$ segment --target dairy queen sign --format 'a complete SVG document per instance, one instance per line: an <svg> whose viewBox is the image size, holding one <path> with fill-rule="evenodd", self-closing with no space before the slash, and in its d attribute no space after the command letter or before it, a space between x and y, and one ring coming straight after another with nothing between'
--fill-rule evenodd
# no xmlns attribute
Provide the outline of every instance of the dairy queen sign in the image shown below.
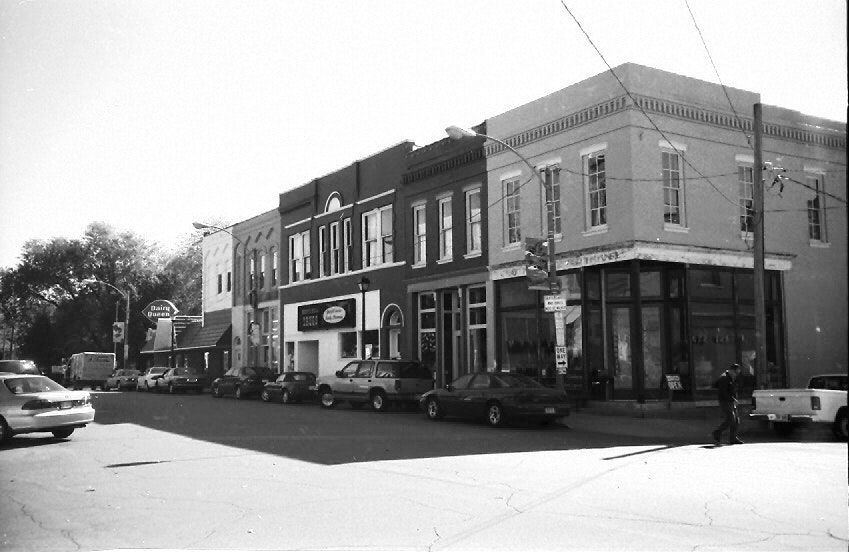
<svg viewBox="0 0 849 552"><path fill-rule="evenodd" d="M159 319L169 319L176 315L179 311L175 305L170 300L155 300L142 310L142 314L146 317L153 323L156 324Z"/></svg>
<svg viewBox="0 0 849 552"><path fill-rule="evenodd" d="M342 327L355 327L356 323L355 308L355 299L346 299L336 301L302 306L298 307L298 331L305 331L334 329Z"/></svg>

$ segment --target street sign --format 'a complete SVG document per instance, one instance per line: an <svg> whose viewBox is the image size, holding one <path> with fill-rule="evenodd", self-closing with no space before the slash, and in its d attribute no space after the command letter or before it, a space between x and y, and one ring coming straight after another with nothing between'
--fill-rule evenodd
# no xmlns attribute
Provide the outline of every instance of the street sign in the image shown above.
<svg viewBox="0 0 849 552"><path fill-rule="evenodd" d="M567 307L566 300L565 296L559 295L544 295L544 308L545 312L565 311Z"/></svg>
<svg viewBox="0 0 849 552"><path fill-rule="evenodd" d="M113 336L113 343L118 343L123 342L124 338L124 322L115 322L112 324Z"/></svg>
<svg viewBox="0 0 849 552"><path fill-rule="evenodd" d="M555 351L556 367L558 374L566 374L567 372L568 364L567 347L563 346L556 346Z"/></svg>
<svg viewBox="0 0 849 552"><path fill-rule="evenodd" d="M170 319L180 311L170 300L153 300L149 305L142 310L142 314L146 317L153 323L156 324L159 319Z"/></svg>

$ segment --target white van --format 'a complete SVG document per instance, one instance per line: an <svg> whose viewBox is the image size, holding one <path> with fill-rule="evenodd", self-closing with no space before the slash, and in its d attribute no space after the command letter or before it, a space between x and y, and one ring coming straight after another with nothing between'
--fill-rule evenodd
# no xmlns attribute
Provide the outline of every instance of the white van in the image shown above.
<svg viewBox="0 0 849 552"><path fill-rule="evenodd" d="M105 391L106 380L111 376L115 369L116 362L115 353L89 352L73 354L70 360L70 380L66 383L74 389L81 389L85 386L89 386L93 390L98 386Z"/></svg>

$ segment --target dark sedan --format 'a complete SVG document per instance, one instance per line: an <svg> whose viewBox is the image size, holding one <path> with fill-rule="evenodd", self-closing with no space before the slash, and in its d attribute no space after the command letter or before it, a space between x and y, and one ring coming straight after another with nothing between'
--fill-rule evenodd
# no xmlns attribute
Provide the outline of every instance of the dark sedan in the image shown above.
<svg viewBox="0 0 849 552"><path fill-rule="evenodd" d="M261 396L262 400L267 402L272 401L277 401L287 404L294 402L300 402L305 399L309 400L313 400L317 398L316 389L316 378L315 374L308 372L286 372L278 377L276 381L265 384Z"/></svg>
<svg viewBox="0 0 849 552"><path fill-rule="evenodd" d="M222 376L214 380L211 385L212 396L218 398L228 394L232 394L238 399L244 399L251 395L259 395L263 389L265 384L275 379L276 375L267 367L255 366L257 367L235 367L230 369Z"/></svg>
<svg viewBox="0 0 849 552"><path fill-rule="evenodd" d="M442 389L435 389L424 394L419 402L429 419L437 420L445 416L452 416L486 420L488 424L495 427L503 425L507 420L524 420L549 423L558 418L568 416L570 412L565 393L559 390L546 387L530 377L504 372L483 372L467 374L460 377Z"/></svg>

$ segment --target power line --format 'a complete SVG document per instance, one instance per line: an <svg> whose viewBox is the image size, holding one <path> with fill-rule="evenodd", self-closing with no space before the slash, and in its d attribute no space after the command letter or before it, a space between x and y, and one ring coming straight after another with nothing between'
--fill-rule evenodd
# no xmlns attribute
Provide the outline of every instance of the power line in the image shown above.
<svg viewBox="0 0 849 552"><path fill-rule="evenodd" d="M707 45L702 32L697 22L690 6L688 0L684 0L686 6L689 12L694 25L697 31L719 82L725 95L731 109L740 126L740 130L744 135L750 147L753 147L750 136L743 130L743 125L741 119L738 114L728 93L727 89L722 80Z"/></svg>

